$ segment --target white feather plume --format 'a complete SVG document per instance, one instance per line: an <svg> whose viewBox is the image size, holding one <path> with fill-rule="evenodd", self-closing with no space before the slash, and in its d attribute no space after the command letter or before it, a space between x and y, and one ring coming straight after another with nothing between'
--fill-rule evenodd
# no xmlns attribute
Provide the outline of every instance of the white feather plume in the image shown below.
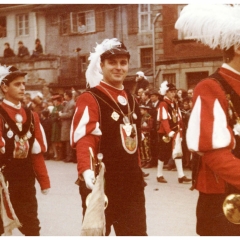
<svg viewBox="0 0 240 240"><path fill-rule="evenodd" d="M11 73L9 70L11 67L11 66L0 65L0 84L1 86L2 81L5 77Z"/></svg>
<svg viewBox="0 0 240 240"><path fill-rule="evenodd" d="M168 81L166 80L165 80L161 83L160 88L160 93L161 95L165 95L167 91L169 88L167 85L168 85Z"/></svg>
<svg viewBox="0 0 240 240"><path fill-rule="evenodd" d="M100 62L100 58L101 54L118 46L121 45L117 38L114 38L110 39L105 39L101 44L97 44L96 49L95 47L95 52L91 52L89 58L87 59L91 61L90 62L86 71L86 79L87 83L91 88L97 86L103 78L103 76L101 72Z"/></svg>
<svg viewBox="0 0 240 240"><path fill-rule="evenodd" d="M222 49L227 49L234 45L240 44L240 6L238 5L213 4L190 4L185 6L181 12L180 16L175 24L175 28L182 32L184 35L185 39L195 39L199 41L213 49L219 47Z"/></svg>

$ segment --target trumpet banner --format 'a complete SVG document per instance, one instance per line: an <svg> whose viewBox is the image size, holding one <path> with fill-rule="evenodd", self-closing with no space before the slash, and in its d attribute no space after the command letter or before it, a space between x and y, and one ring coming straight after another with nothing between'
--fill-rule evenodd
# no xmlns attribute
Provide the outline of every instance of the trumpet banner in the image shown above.
<svg viewBox="0 0 240 240"><path fill-rule="evenodd" d="M81 229L81 231L80 235L83 236L105 236L105 224L106 226L105 217L105 212L104 214L105 204L104 183L104 176L105 166L101 161L101 166L99 174L96 178L96 182L92 191L90 200L89 201L85 214Z"/></svg>
<svg viewBox="0 0 240 240"><path fill-rule="evenodd" d="M179 130L174 136L173 139L173 143L172 158L174 159L179 158L183 156L182 147L182 139L180 135L180 134Z"/></svg>
<svg viewBox="0 0 240 240"><path fill-rule="evenodd" d="M15 213L10 200L8 188L6 185L4 177L1 171L0 174L0 193L1 209L0 207L2 222L3 222L4 234L5 236L9 236L12 235L12 230L15 228L21 227L21 225Z"/></svg>

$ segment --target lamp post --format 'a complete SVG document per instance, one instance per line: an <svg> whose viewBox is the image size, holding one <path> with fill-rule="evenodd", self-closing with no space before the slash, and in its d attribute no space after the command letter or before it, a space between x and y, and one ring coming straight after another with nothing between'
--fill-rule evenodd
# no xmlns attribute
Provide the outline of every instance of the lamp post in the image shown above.
<svg viewBox="0 0 240 240"><path fill-rule="evenodd" d="M77 76L79 79L80 75L79 62L79 54L81 50L81 48L77 48L76 47L75 52L77 52Z"/></svg>
<svg viewBox="0 0 240 240"><path fill-rule="evenodd" d="M153 52L153 86L155 89L155 79L156 75L155 74L156 69L155 62L156 61L155 58L155 24L158 18L161 14L159 13L157 13L153 20L152 25L152 36Z"/></svg>

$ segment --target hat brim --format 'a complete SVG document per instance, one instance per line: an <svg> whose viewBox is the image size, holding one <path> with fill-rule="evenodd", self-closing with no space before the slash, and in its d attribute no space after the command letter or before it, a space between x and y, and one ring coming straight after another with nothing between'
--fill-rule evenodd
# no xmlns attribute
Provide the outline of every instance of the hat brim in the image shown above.
<svg viewBox="0 0 240 240"><path fill-rule="evenodd" d="M8 83L12 81L18 77L27 75L27 73L19 71L13 71L15 72L10 72L5 78Z"/></svg>
<svg viewBox="0 0 240 240"><path fill-rule="evenodd" d="M126 57L130 58L130 55L128 51L124 49L112 48L114 49L111 49L105 52L101 55L101 61L104 61L102 60L107 59L118 56L128 56Z"/></svg>

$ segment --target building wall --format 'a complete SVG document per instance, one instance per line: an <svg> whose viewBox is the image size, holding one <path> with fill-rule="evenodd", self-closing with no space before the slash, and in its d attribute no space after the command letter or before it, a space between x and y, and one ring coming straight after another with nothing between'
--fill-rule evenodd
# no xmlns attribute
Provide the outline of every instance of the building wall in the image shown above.
<svg viewBox="0 0 240 240"><path fill-rule="evenodd" d="M158 88L163 80L163 74L176 74L176 84L177 88L181 88L188 89L187 74L189 72L203 72L207 71L210 74L214 72L217 68L221 66L222 61L220 61L222 53L219 49L213 50L199 42L178 39L178 32L175 28L175 23L178 18L178 10L179 6L184 6L179 4L162 4L162 8L161 12L162 18L160 18L158 22L159 26L162 30L155 33L162 41L162 43L156 44L156 52L160 52L156 60L156 70L159 74L157 76L156 81L156 85Z"/></svg>

